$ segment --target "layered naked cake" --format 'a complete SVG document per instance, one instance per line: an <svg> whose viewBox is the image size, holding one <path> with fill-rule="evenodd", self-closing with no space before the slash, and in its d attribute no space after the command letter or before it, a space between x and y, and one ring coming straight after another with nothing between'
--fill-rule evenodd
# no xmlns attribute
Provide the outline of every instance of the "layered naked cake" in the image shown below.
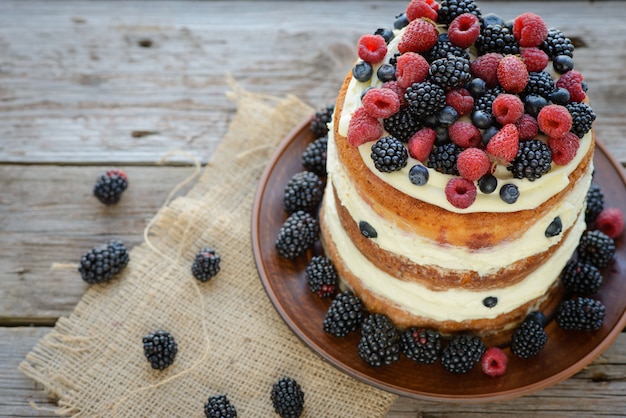
<svg viewBox="0 0 626 418"><path fill-rule="evenodd" d="M358 40L359 60L347 76L338 96L328 135L326 188L320 214L321 238L326 255L332 260L344 287L356 293L370 313L385 314L397 328L429 327L446 334L468 332L485 337L517 327L532 311L548 311L562 294L558 277L574 253L585 230L585 206L593 172L594 137L591 125L596 116L589 107L581 74L573 70L573 45L559 30L549 28L539 16L526 12L508 23L493 15L483 15L473 2L464 8L424 0L411 2L405 14L396 19L393 30L381 29Z"/></svg>

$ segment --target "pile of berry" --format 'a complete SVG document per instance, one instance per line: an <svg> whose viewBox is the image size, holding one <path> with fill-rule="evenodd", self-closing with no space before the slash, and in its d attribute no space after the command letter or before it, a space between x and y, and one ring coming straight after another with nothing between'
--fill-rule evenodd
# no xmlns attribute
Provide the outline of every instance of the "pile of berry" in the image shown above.
<svg viewBox="0 0 626 418"><path fill-rule="evenodd" d="M566 165L575 157L582 137L590 130L596 115L586 103L586 85L581 74L574 69L572 41L556 29L549 28L541 17L530 12L522 14L508 23L495 14L483 15L473 0L412 0L405 11L393 22L393 28L383 28L362 36L357 45L359 60L352 69L353 77L360 82L378 86L364 89L360 107L353 113L346 138L353 147L373 141L371 156L376 168L382 172L398 171L407 166L410 157L429 168L453 176L444 191L448 200L454 207L467 208L475 201L478 187L482 193L491 193L498 189L498 180L492 175L497 165L505 166L515 178L533 181L550 171L553 165ZM500 188L500 198L512 205L520 195L515 184L505 182ZM396 35L402 37L396 41L398 53L389 54L389 45ZM428 181L422 177L418 185Z"/></svg>

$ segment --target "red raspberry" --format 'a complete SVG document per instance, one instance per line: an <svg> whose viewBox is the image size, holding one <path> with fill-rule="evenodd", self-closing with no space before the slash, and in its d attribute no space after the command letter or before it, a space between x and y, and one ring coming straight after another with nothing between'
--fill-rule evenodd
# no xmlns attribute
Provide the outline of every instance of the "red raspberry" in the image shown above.
<svg viewBox="0 0 626 418"><path fill-rule="evenodd" d="M433 21L437 21L438 15L437 9L438 11L439 4L432 0L412 0L408 6L405 13L408 20L411 21L424 17L429 19Z"/></svg>
<svg viewBox="0 0 626 418"><path fill-rule="evenodd" d="M528 114L524 114L515 124L518 129L519 133L519 140L524 141L529 140L534 138L538 135L539 131L538 123L534 117Z"/></svg>
<svg viewBox="0 0 626 418"><path fill-rule="evenodd" d="M611 238L615 239L621 235L624 230L624 214L618 207L604 208L601 213L596 217L595 224L596 228Z"/></svg>
<svg viewBox="0 0 626 418"><path fill-rule="evenodd" d="M481 362L481 367L483 372L489 376L494 377L503 375L506 371L508 361L508 357L504 351L498 347L489 347L485 352L482 357Z"/></svg>
<svg viewBox="0 0 626 418"><path fill-rule="evenodd" d="M528 12L519 16L514 20L513 27L513 33L518 42L521 47L535 47L540 45L544 41L545 41L548 35L548 28L541 16Z"/></svg>
<svg viewBox="0 0 626 418"><path fill-rule="evenodd" d="M424 81L428 75L430 66L425 58L420 54L413 52L407 52L398 57L396 69L396 80L399 86L405 89L411 86L412 84Z"/></svg>
<svg viewBox="0 0 626 418"><path fill-rule="evenodd" d="M557 138L562 137L572 129L572 117L566 107L552 104L546 106L541 109L537 117L538 124L540 130L550 137L554 137Z"/></svg>
<svg viewBox="0 0 626 418"><path fill-rule="evenodd" d="M570 102L582 102L586 99L586 94L582 87L583 75L579 72L574 70L570 70L564 74L557 80L556 85L557 88L564 88L569 91L570 95Z"/></svg>
<svg viewBox="0 0 626 418"><path fill-rule="evenodd" d="M549 58L547 54L542 50L536 47L522 48L520 55L529 72L540 72L544 70L548 64Z"/></svg>
<svg viewBox="0 0 626 418"><path fill-rule="evenodd" d="M393 91L389 89L374 88L369 90L368 90L362 100L363 107L364 107L368 114L375 118L387 118L396 113L397 113L400 108L400 101L397 94Z"/></svg>
<svg viewBox="0 0 626 418"><path fill-rule="evenodd" d="M498 85L499 83L497 76L498 65L503 56L499 53L491 52L477 57L470 65L470 71L475 77L480 78L485 81L487 87L492 88Z"/></svg>
<svg viewBox="0 0 626 418"><path fill-rule="evenodd" d="M462 121L456 121L448 129L448 134L451 140L457 145L462 148L467 148L476 147L482 142L482 135L478 128L470 122Z"/></svg>
<svg viewBox="0 0 626 418"><path fill-rule="evenodd" d="M500 84L507 92L514 93L519 93L523 91L528 82L529 76L527 68L521 59L515 55L506 55L499 61L497 71L497 78Z"/></svg>
<svg viewBox="0 0 626 418"><path fill-rule="evenodd" d="M470 47L477 39L480 33L480 23L476 15L469 13L465 13L456 17L450 24L448 28L448 34L449 40L452 44L464 49Z"/></svg>
<svg viewBox="0 0 626 418"><path fill-rule="evenodd" d="M425 161L432 150L436 137L436 133L434 129L430 128L424 128L417 131L409 140L407 146L409 155L413 158L420 161Z"/></svg>
<svg viewBox="0 0 626 418"><path fill-rule="evenodd" d="M398 97L400 104L401 108L407 104L406 101L404 94L405 94L405 89L399 86L397 82L398 81L389 81L384 83L380 88L389 89L395 92Z"/></svg>
<svg viewBox="0 0 626 418"><path fill-rule="evenodd" d="M474 100L470 93L467 89L463 88L459 88L457 89L448 91L446 94L446 104L453 107L457 112L461 116L469 114L472 110L474 105Z"/></svg>
<svg viewBox="0 0 626 418"><path fill-rule="evenodd" d="M548 145L552 153L552 160L555 164L563 166L572 161L575 156L580 145L579 140L576 134L569 132L564 136L559 138L549 137L548 140Z"/></svg>
<svg viewBox="0 0 626 418"><path fill-rule="evenodd" d="M367 34L360 37L357 47L358 56L364 61L370 63L378 63L383 60L387 52L387 46L385 40L382 36L378 35Z"/></svg>
<svg viewBox="0 0 626 418"><path fill-rule="evenodd" d="M471 181L464 178L454 177L447 182L445 189L446 199L454 206L457 208L464 209L470 206L476 200L477 190L475 184Z"/></svg>
<svg viewBox="0 0 626 418"><path fill-rule="evenodd" d="M524 115L524 105L521 99L517 95L505 94L499 94L494 100L492 104L492 112L497 122L503 125L511 123L515 123Z"/></svg>
<svg viewBox="0 0 626 418"><path fill-rule="evenodd" d="M364 143L376 140L383 134L383 128L380 122L375 118L367 113L364 107L360 107L353 114L349 124L347 135L348 142L353 146L358 146Z"/></svg>
<svg viewBox="0 0 626 418"><path fill-rule="evenodd" d="M476 181L489 172L491 164L487 155L484 151L477 148L469 148L462 151L457 158L457 168L461 177L471 181Z"/></svg>
<svg viewBox="0 0 626 418"><path fill-rule="evenodd" d="M410 22L405 31L398 45L398 49L401 54L408 52L425 52L432 48L437 42L438 36L439 34L433 22L422 18Z"/></svg>
<svg viewBox="0 0 626 418"><path fill-rule="evenodd" d="M507 124L502 127L489 141L486 147L486 151L495 163L507 165L515 158L519 148L519 133L517 127L513 124Z"/></svg>

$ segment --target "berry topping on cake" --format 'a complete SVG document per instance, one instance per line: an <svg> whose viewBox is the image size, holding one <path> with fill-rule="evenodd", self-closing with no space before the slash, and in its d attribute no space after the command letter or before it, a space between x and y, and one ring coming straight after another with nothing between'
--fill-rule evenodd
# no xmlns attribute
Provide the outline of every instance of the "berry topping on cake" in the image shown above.
<svg viewBox="0 0 626 418"><path fill-rule="evenodd" d="M406 89L405 98L415 119L419 121L435 114L446 106L445 95L445 91L442 87L427 80L419 83L415 83Z"/></svg>
<svg viewBox="0 0 626 418"><path fill-rule="evenodd" d="M220 270L220 263L221 259L214 249L209 247L205 247L196 254L191 269L193 276L198 280L202 282L206 282L217 274Z"/></svg>
<svg viewBox="0 0 626 418"><path fill-rule="evenodd" d="M563 329L577 331L598 331L602 326L603 321L606 314L606 308L600 301L585 297L578 297L574 299L564 301L559 307L556 318L557 324Z"/></svg>
<svg viewBox="0 0 626 418"><path fill-rule="evenodd" d="M548 340L548 336L541 324L532 320L525 320L515 331L512 336L511 343L511 352L517 356L526 359L537 356Z"/></svg>
<svg viewBox="0 0 626 418"><path fill-rule="evenodd" d="M477 39L480 33L480 23L478 18L476 15L469 13L465 13L456 17L450 24L448 28L448 36L451 43L462 48L469 48Z"/></svg>
<svg viewBox="0 0 626 418"><path fill-rule="evenodd" d="M523 114L522 116L515 124L518 129L519 137L519 141L526 141L535 138L539 132L538 124L536 118L528 114Z"/></svg>
<svg viewBox="0 0 626 418"><path fill-rule="evenodd" d="M555 164L563 166L571 162L574 158L580 145L580 141L576 135L568 131L562 138L556 138L550 137L548 140L548 146L550 147L552 154L552 159Z"/></svg>
<svg viewBox="0 0 626 418"><path fill-rule="evenodd" d="M408 157L408 152L400 140L390 136L387 136L380 139L372 145L371 152L371 156L376 168L381 172L390 172L397 171L406 166Z"/></svg>
<svg viewBox="0 0 626 418"><path fill-rule="evenodd" d="M401 336L401 348L404 355L408 358L421 364L432 364L438 359L441 351L441 335L437 331L429 329L412 327L404 331Z"/></svg>
<svg viewBox="0 0 626 418"><path fill-rule="evenodd" d="M529 79L529 73L522 59L515 55L506 55L498 62L497 77L499 82L506 92L513 93L521 93L525 88Z"/></svg>
<svg viewBox="0 0 626 418"><path fill-rule="evenodd" d="M573 292L585 295L589 295L597 292L602 284L603 280L603 277L598 268L591 264L583 261L575 260L570 260L566 265L561 274L561 280L565 288Z"/></svg>
<svg viewBox="0 0 626 418"><path fill-rule="evenodd" d="M387 118L399 111L400 105L400 101L397 94L393 91L389 89L377 88L372 88L365 94L362 101L363 107L369 115L375 118Z"/></svg>
<svg viewBox="0 0 626 418"><path fill-rule="evenodd" d="M536 47L543 43L547 39L548 33L548 27L541 17L533 13L527 12L517 17L513 23L513 33L521 47Z"/></svg>
<svg viewBox="0 0 626 418"><path fill-rule="evenodd" d="M599 268L603 268L609 265L613 258L616 249L613 239L599 230L588 230L583 233L577 248L578 255L580 260L585 261L594 265Z"/></svg>
<svg viewBox="0 0 626 418"><path fill-rule="evenodd" d="M431 64L429 72L430 80L447 90L455 89L464 85L471 79L470 68L470 61L464 58L449 56L450 57L437 59Z"/></svg>
<svg viewBox="0 0 626 418"><path fill-rule="evenodd" d="M146 358L150 363L153 369L163 370L167 368L173 363L178 350L178 346L172 334L163 330L159 330L143 337L142 341L143 343L144 354Z"/></svg>
<svg viewBox="0 0 626 418"><path fill-rule="evenodd" d="M581 73L575 70L571 70L561 76L556 83L556 87L565 88L570 94L570 102L582 102L586 99L586 94L583 85L583 77Z"/></svg>
<svg viewBox="0 0 626 418"><path fill-rule="evenodd" d="M443 145L435 146L430 154L427 162L427 166L441 173L446 174L458 175L457 160L458 156L463 149L453 143L448 143Z"/></svg>
<svg viewBox="0 0 626 418"><path fill-rule="evenodd" d="M546 229L544 235L548 238L555 237L553 236L557 236L562 233L563 227L562 222L560 217L556 216Z"/></svg>
<svg viewBox="0 0 626 418"><path fill-rule="evenodd" d="M616 239L624 232L624 215L620 208L612 207L602 210L596 218L595 221L595 227L600 231L611 238Z"/></svg>
<svg viewBox="0 0 626 418"><path fill-rule="evenodd" d="M481 33L475 42L475 46L479 55L483 55L492 52L504 54L519 54L520 48L516 39L512 32L507 26L498 24L491 24L493 25L481 26Z"/></svg>
<svg viewBox="0 0 626 418"><path fill-rule="evenodd" d="M432 48L437 43L437 39L439 34L433 22L426 19L420 18L410 22L405 31L398 45L398 49L400 53L411 52L425 52Z"/></svg>
<svg viewBox="0 0 626 418"><path fill-rule="evenodd" d="M548 145L537 139L534 139L526 141L520 142L518 152L516 156L506 168L513 173L514 177L520 179L525 178L531 181L539 178L544 174L550 171L552 159L552 153Z"/></svg>
<svg viewBox="0 0 626 418"><path fill-rule="evenodd" d="M304 408L304 393L297 381L289 377L283 377L276 382L272 387L270 396L275 412L282 418L297 418L301 416Z"/></svg>
<svg viewBox="0 0 626 418"><path fill-rule="evenodd" d="M470 60L470 56L467 49L461 47L454 44L450 41L448 33L441 33L438 37L437 43L428 51L423 54L427 61L431 63L439 59L446 58L452 56Z"/></svg>
<svg viewBox="0 0 626 418"><path fill-rule="evenodd" d="M373 67L370 63L363 61L356 63L352 70L352 74L355 79L361 82L365 82L370 80L373 74Z"/></svg>
<svg viewBox="0 0 626 418"><path fill-rule="evenodd" d="M472 75L478 79L483 80L488 88L492 88L498 85L499 83L497 76L498 65L503 56L499 53L494 52L488 53L479 56L471 63L470 68Z"/></svg>
<svg viewBox="0 0 626 418"><path fill-rule="evenodd" d="M521 99L517 95L507 94L502 94L495 98L492 104L492 113L498 123L504 125L517 122L524 114L524 105Z"/></svg>
<svg viewBox="0 0 626 418"><path fill-rule="evenodd" d="M571 131L581 138L591 129L592 125L596 118L595 114L591 107L583 103L570 103L565 105L572 118L572 126Z"/></svg>
<svg viewBox="0 0 626 418"><path fill-rule="evenodd" d="M472 111L474 104L474 99L468 90L464 88L459 88L446 92L446 104L454 108L460 117L468 114Z"/></svg>
<svg viewBox="0 0 626 418"><path fill-rule="evenodd" d="M282 225L276 240L276 248L280 256L287 259L294 259L302 254L318 240L320 231L319 222L310 213L302 211L297 211L290 215Z"/></svg>
<svg viewBox="0 0 626 418"><path fill-rule="evenodd" d="M527 48L522 48L520 55L529 72L540 72L546 68L549 62L549 58L546 53L542 50L536 47L529 47Z"/></svg>
<svg viewBox="0 0 626 418"><path fill-rule="evenodd" d="M553 60L553 68L556 72L560 74L564 74L570 71L574 68L574 62L572 58L566 55L558 55Z"/></svg>
<svg viewBox="0 0 626 418"><path fill-rule="evenodd" d="M482 150L477 148L468 148L460 153L457 159L457 167L460 175L464 178L472 182L478 180L486 174L487 174L491 166L488 155Z"/></svg>
<svg viewBox="0 0 626 418"><path fill-rule="evenodd" d="M555 138L561 138L571 130L572 126L572 117L569 112L564 106L558 105L547 105L541 109L537 117L538 124L540 130L550 137Z"/></svg>
<svg viewBox="0 0 626 418"><path fill-rule="evenodd" d="M469 372L481 359L485 351L485 347L482 341L477 336L466 334L462 334L454 337L442 351L440 362L447 371L458 374L463 374Z"/></svg>
<svg viewBox="0 0 626 418"><path fill-rule="evenodd" d="M324 136L319 138L318 138L308 145L302 155L302 163L306 170L314 173L320 176L324 176L327 174L326 170L327 152L328 136Z"/></svg>
<svg viewBox="0 0 626 418"><path fill-rule="evenodd" d="M376 72L377 77L381 82L396 81L396 67L390 64L385 63L379 66Z"/></svg>
<svg viewBox="0 0 626 418"><path fill-rule="evenodd" d="M537 95L542 97L548 100L555 89L555 84L552 77L549 73L545 71L534 72L530 71L529 74L528 82L525 88L522 93L523 96L533 95Z"/></svg>
<svg viewBox="0 0 626 418"><path fill-rule="evenodd" d="M333 296L337 288L338 277L335 269L330 259L323 256L313 256L305 269L305 278L312 293L316 293L320 298L324 298Z"/></svg>
<svg viewBox="0 0 626 418"><path fill-rule="evenodd" d="M415 159L423 162L427 160L433 148L436 138L436 133L434 129L430 128L423 128L416 132L409 140L407 146L409 155Z"/></svg>
<svg viewBox="0 0 626 418"><path fill-rule="evenodd" d="M471 123L463 121L457 121L450 126L448 130L448 134L451 141L462 148L478 147L482 140L482 135L478 128Z"/></svg>
<svg viewBox="0 0 626 418"><path fill-rule="evenodd" d="M510 204L514 204L517 200L519 198L520 194L518 187L514 184L507 183L502 186L499 193L501 199L506 203Z"/></svg>
<svg viewBox="0 0 626 418"><path fill-rule="evenodd" d="M379 367L383 365L389 365L399 360L401 351L400 342L400 334L388 317L381 314L372 314L363 321L361 328L361 338L358 347L358 354L369 366Z"/></svg>
<svg viewBox="0 0 626 418"><path fill-rule="evenodd" d="M396 78L398 86L405 89L415 83L418 83L426 80L429 72L430 66L425 58L420 54L413 52L408 52L398 57L396 67Z"/></svg>
<svg viewBox="0 0 626 418"><path fill-rule="evenodd" d="M328 133L328 125L331 121L334 110L334 103L323 108L316 110L312 119L309 126L312 133L314 134L315 138L320 138L326 136Z"/></svg>
<svg viewBox="0 0 626 418"><path fill-rule="evenodd" d="M519 149L519 132L517 128L514 124L507 124L502 127L489 141L486 147L486 152L489 154L493 161L499 164L506 165L516 157Z"/></svg>
<svg viewBox="0 0 626 418"><path fill-rule="evenodd" d="M363 321L365 315L365 311L361 300L350 291L344 291L336 296L330 306L323 322L323 327L324 331L338 337L342 337L358 329Z"/></svg>
<svg viewBox="0 0 626 418"><path fill-rule="evenodd" d="M481 367L483 372L488 376L495 377L503 375L506 371L507 366L508 362L508 358L506 354L503 350L498 347L491 347L486 350L481 359Z"/></svg>
<svg viewBox="0 0 626 418"><path fill-rule="evenodd" d="M468 208L476 200L477 190L473 182L465 178L454 177L449 180L445 188L445 194L447 199L454 207L462 209Z"/></svg>
<svg viewBox="0 0 626 418"><path fill-rule="evenodd" d="M358 146L368 142L377 140L383 132L383 129L379 121L368 113L365 108L359 107L354 113L351 118L349 124L347 135L348 142L353 146Z"/></svg>
<svg viewBox="0 0 626 418"><path fill-rule="evenodd" d="M419 123L414 119L408 108L401 108L397 113L383 120L383 124L384 128L389 134L403 142L407 142L418 130L420 127Z"/></svg>
<svg viewBox="0 0 626 418"><path fill-rule="evenodd" d="M360 59L366 62L374 64L382 61L387 53L387 47L385 39L381 35L365 34L367 35L362 35L357 44L357 53Z"/></svg>
<svg viewBox="0 0 626 418"><path fill-rule="evenodd" d="M491 174L487 174L480 179L479 178L478 184L480 191L485 194L490 194L494 192L497 188L498 182L497 178Z"/></svg>
<svg viewBox="0 0 626 418"><path fill-rule="evenodd" d="M438 23L450 24L457 16L467 13L473 14L479 18L481 17L481 11L473 0L440 0Z"/></svg>
<svg viewBox="0 0 626 418"><path fill-rule="evenodd" d="M236 410L225 395L216 395L209 397L204 407L205 414L206 418L237 418L237 414Z"/></svg>
<svg viewBox="0 0 626 418"><path fill-rule="evenodd" d="M546 40L539 46L548 56L551 60L560 55L565 55L573 58L574 47L570 39L565 36L560 30L553 28L549 28Z"/></svg>
<svg viewBox="0 0 626 418"><path fill-rule="evenodd" d="M128 178L126 173L121 170L107 170L105 173L98 177L94 186L93 193L98 199L98 200L106 205L112 205L118 203L124 190L128 187Z"/></svg>
<svg viewBox="0 0 626 418"><path fill-rule="evenodd" d="M430 175L428 170L424 165L417 164L410 168L409 175L409 179L411 183L418 186L422 186L428 183L429 177Z"/></svg>
<svg viewBox="0 0 626 418"><path fill-rule="evenodd" d="M437 11L439 7L439 3L433 0L412 0L407 7L405 13L407 18L411 21L421 18L426 18L431 20L436 21L438 17Z"/></svg>

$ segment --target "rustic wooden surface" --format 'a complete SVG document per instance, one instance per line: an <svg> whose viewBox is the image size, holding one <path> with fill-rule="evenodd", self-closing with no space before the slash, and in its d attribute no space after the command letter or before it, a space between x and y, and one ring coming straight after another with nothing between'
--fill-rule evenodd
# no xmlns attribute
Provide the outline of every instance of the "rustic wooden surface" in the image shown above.
<svg viewBox="0 0 626 418"><path fill-rule="evenodd" d="M389 24L406 5L406 1L293 1L289 2L243 1L144 1L60 1L56 2L5 0L0 7L0 416L53 416L54 399L16 369L18 364L42 336L50 330L59 316L69 315L86 288L75 268L79 256L95 244L115 236L124 240L130 247L141 242L144 226L164 202L171 189L194 171L187 156L178 155L156 164L169 151L182 149L206 165L235 112L234 104L225 99L227 73L232 75L245 89L282 96L293 93L316 108L329 103L354 59L354 45L360 35ZM500 2L482 1L481 8L509 19L527 10L541 14L550 26L558 27L576 42L576 68L585 74L597 118L596 133L619 162L626 163L626 142L622 137L626 127L626 2ZM496 416L626 416L626 334L622 334L603 356L575 376L542 392L511 401L481 405L451 404L400 398L389 413L388 418ZM90 195L97 175L111 166L127 170L131 184L119 205L107 209Z"/></svg>

